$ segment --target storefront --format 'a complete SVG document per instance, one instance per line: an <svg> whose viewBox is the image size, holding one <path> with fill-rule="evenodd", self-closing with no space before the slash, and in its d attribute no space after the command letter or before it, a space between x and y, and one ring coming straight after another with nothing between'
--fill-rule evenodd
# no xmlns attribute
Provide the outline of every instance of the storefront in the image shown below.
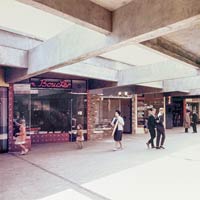
<svg viewBox="0 0 200 200"><path fill-rule="evenodd" d="M105 128L109 128L110 126L110 124L114 116L116 110L120 110L121 112L121 116L123 117L125 124L124 129L124 133L130 133L132 132L131 121L131 100L130 98L108 97L100 97L100 100L98 101L96 105L98 108L98 110L95 122L96 127L96 130L99 130Z"/></svg>
<svg viewBox="0 0 200 200"><path fill-rule="evenodd" d="M13 120L25 119L26 122L27 132L30 137L31 143L62 142L69 141L69 135L72 131L76 129L77 124L82 124L85 134L87 129L87 82L84 80L44 79L38 78L32 78L26 83L14 84L13 90L14 94L13 111Z"/></svg>
<svg viewBox="0 0 200 200"><path fill-rule="evenodd" d="M136 129L137 133L145 133L144 126L147 121L148 117L148 108L151 107L155 107L158 114L159 108L163 107L164 109L165 102L164 104L165 99L163 95L164 94L159 93L155 94L140 94L136 96L136 114L137 118L136 123Z"/></svg>
<svg viewBox="0 0 200 200"><path fill-rule="evenodd" d="M99 139L105 136L110 136L112 132L111 122L114 116L116 110L120 110L125 123L124 129L124 133L126 134L130 134L133 132L132 127L132 97L107 96L92 94L89 94L88 97L89 102L88 103L88 113L89 111L88 120L88 130L90 134L90 138L93 139Z"/></svg>
<svg viewBox="0 0 200 200"><path fill-rule="evenodd" d="M197 96L189 96L191 97L183 96L176 96L172 97L167 97L166 104L166 114L167 118L166 123L167 121L166 127L170 129L170 128L177 127L181 127L183 126L185 111L186 113L186 109L189 109L191 112L195 110L199 115L200 111L200 98ZM200 121L200 118L199 119Z"/></svg>

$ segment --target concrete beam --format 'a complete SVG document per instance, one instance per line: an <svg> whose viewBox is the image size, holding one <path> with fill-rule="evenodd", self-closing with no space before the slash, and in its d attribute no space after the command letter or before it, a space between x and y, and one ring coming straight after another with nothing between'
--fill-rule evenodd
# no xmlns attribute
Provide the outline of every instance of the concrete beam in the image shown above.
<svg viewBox="0 0 200 200"><path fill-rule="evenodd" d="M118 85L120 86L125 85L140 84L144 83L153 82L171 79L174 78L186 77L191 76L197 76L199 72L195 69L187 67L189 66L184 66L183 64L169 60L164 62L145 66L140 66L134 67L130 69L124 70L119 72L118 81Z"/></svg>
<svg viewBox="0 0 200 200"><path fill-rule="evenodd" d="M190 52L186 50L181 46L162 37L161 37L148 41L143 42L142 44L147 46L162 53L166 54L172 57L187 63L197 67L200 68L200 64L199 57L193 53Z"/></svg>
<svg viewBox="0 0 200 200"><path fill-rule="evenodd" d="M60 34L55 38L53 38L37 47L29 51L29 69L27 74L23 77L24 79L50 71L64 66L73 64L104 53L120 47L130 42L139 42L151 39L186 27L195 22L200 20L200 0L181 0L177 1L171 0L166 1L158 0L156 4L154 0L140 0L142 1L133 2L119 9L113 13L113 31L111 35L107 36L85 29L78 27L73 27L69 30L67 30ZM142 18L145 21L141 21Z"/></svg>
<svg viewBox="0 0 200 200"><path fill-rule="evenodd" d="M98 67L110 69L117 71L119 71L132 68L134 66L132 65L131 65L123 63L116 61L101 57L96 57L92 58L82 61L82 63L92 65Z"/></svg>
<svg viewBox="0 0 200 200"><path fill-rule="evenodd" d="M111 32L112 28L112 13L104 8L88 0L17 0L20 2L27 4L44 11L60 17L66 19L83 26L87 27L91 29L105 34L109 34Z"/></svg>
<svg viewBox="0 0 200 200"><path fill-rule="evenodd" d="M64 67L50 71L53 72L63 74L71 76L75 76L93 79L104 80L106 81L117 82L118 72L118 70L114 67L120 68L125 67L123 66L128 67L124 64L120 64L120 63L101 58L92 58L79 63L74 64ZM23 80L24 75L26 75L28 69L24 70L16 70L12 69L8 71L7 76L7 82L12 83L17 82Z"/></svg>
<svg viewBox="0 0 200 200"><path fill-rule="evenodd" d="M21 50L29 50L37 46L43 42L39 40L38 40L28 37L17 34L2 30L0 30L0 46L8 47Z"/></svg>
<svg viewBox="0 0 200 200"><path fill-rule="evenodd" d="M53 72L65 74L70 75L82 76L81 77L96 79L101 80L103 80L117 82L117 71L115 70L104 67L99 67L89 64L82 62L67 66L59 69L53 70Z"/></svg>
<svg viewBox="0 0 200 200"><path fill-rule="evenodd" d="M15 67L22 68L27 68L28 64L28 62L27 57L28 59L27 51L15 49L8 47L4 47L0 46L0 65L3 66Z"/></svg>
<svg viewBox="0 0 200 200"><path fill-rule="evenodd" d="M179 91L184 91L200 89L200 75L197 76L189 77L177 79L171 80L165 80L163 83L163 90L164 92Z"/></svg>
<svg viewBox="0 0 200 200"><path fill-rule="evenodd" d="M189 27L194 24L199 23L200 19L200 1L196 0L175 0L157 0L155 3L155 0L140 0L138 1L134 1L120 8L113 13L113 35L117 36L122 41L129 39L133 41L140 42L144 41L164 35L176 31Z"/></svg>

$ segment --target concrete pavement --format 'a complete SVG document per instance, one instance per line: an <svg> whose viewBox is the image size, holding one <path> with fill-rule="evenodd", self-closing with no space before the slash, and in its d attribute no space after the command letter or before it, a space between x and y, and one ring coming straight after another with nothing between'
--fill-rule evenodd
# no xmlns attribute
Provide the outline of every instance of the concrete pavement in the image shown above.
<svg viewBox="0 0 200 200"><path fill-rule="evenodd" d="M124 150L115 152L112 151L113 143L112 138L107 138L103 140L86 142L83 150L77 150L74 143L48 144L34 145L31 152L25 156L18 156L18 154L0 154L0 200L36 200L59 200L63 199L76 200L103 199L124 199L128 200L137 199L151 199L155 200L160 199L200 199L200 192L199 188L200 184L200 134L183 133L183 129L175 129L167 131L166 150L146 149L145 143L150 135L125 135L124 140Z"/></svg>

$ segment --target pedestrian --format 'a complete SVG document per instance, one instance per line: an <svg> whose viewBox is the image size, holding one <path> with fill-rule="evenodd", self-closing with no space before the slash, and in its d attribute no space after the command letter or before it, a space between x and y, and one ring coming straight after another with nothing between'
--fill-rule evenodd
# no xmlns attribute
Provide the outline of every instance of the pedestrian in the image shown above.
<svg viewBox="0 0 200 200"><path fill-rule="evenodd" d="M192 117L192 119L191 124L193 129L193 133L197 133L197 127L198 117L198 113L197 115L196 110L193 110Z"/></svg>
<svg viewBox="0 0 200 200"><path fill-rule="evenodd" d="M148 132L148 118L145 118L144 121L144 133L147 134Z"/></svg>
<svg viewBox="0 0 200 200"><path fill-rule="evenodd" d="M118 110L115 111L115 116L112 121L111 124L114 127L112 135L114 136L115 146L113 149L115 152L118 149L122 149L120 150L124 149L122 147L122 137L123 131L124 121L122 117L120 116L121 114L122 113Z"/></svg>
<svg viewBox="0 0 200 200"><path fill-rule="evenodd" d="M154 142L155 136L156 138L155 125L156 125L155 120L156 109L154 108L150 108L149 111L148 123L148 127L150 135L150 139L149 140L146 144L149 149L149 145L151 144L151 148L155 148Z"/></svg>
<svg viewBox="0 0 200 200"><path fill-rule="evenodd" d="M156 119L156 127L157 131L156 144L156 149L165 149L163 145L164 145L165 139L165 130L163 122L164 124L164 110L165 109L161 108L159 109L159 113ZM161 142L160 144L160 140L161 138Z"/></svg>
<svg viewBox="0 0 200 200"><path fill-rule="evenodd" d="M83 147L84 136L83 135L83 129L81 124L78 124L77 127L77 132L76 143L79 149L82 149Z"/></svg>
<svg viewBox="0 0 200 200"><path fill-rule="evenodd" d="M191 124L190 115L190 110L187 109L185 115L184 119L184 123L185 133L188 133L188 129L189 129Z"/></svg>
<svg viewBox="0 0 200 200"><path fill-rule="evenodd" d="M19 133L16 139L15 144L19 146L21 149L21 155L23 155L27 154L29 150L25 147L26 141L26 127L25 120L23 119L21 120L20 121Z"/></svg>

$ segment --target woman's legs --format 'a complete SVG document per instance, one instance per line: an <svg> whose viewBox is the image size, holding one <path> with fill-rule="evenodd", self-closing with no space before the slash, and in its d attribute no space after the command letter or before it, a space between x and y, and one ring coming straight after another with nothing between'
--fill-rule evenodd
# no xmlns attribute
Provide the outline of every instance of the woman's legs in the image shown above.
<svg viewBox="0 0 200 200"><path fill-rule="evenodd" d="M28 149L22 144L19 145L21 149L21 153L24 154L28 152Z"/></svg>
<svg viewBox="0 0 200 200"><path fill-rule="evenodd" d="M119 148L122 149L122 141L119 141Z"/></svg>
<svg viewBox="0 0 200 200"><path fill-rule="evenodd" d="M77 141L76 143L78 148L81 149L83 148L83 142L81 141Z"/></svg>

